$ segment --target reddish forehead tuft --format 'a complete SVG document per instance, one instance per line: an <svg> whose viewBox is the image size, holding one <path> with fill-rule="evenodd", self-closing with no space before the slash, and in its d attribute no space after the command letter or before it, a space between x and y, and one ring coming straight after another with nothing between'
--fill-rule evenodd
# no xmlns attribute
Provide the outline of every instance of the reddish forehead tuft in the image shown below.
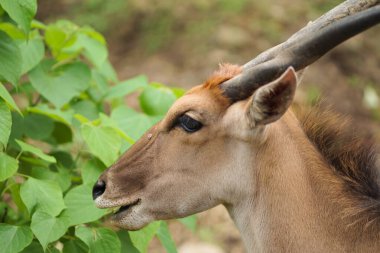
<svg viewBox="0 0 380 253"><path fill-rule="evenodd" d="M209 97L224 107L228 107L231 103L230 99L223 95L222 91L219 86L223 82L228 80L241 73L242 67L237 65L227 64L220 64L219 69L212 74L202 85L195 87L188 91L187 94L202 93L207 93Z"/></svg>
<svg viewBox="0 0 380 253"><path fill-rule="evenodd" d="M242 69L242 67L240 66L226 63L224 64L220 64L219 66L219 70L215 71L206 81L202 86L207 89L212 89L217 87L222 83L241 73Z"/></svg>

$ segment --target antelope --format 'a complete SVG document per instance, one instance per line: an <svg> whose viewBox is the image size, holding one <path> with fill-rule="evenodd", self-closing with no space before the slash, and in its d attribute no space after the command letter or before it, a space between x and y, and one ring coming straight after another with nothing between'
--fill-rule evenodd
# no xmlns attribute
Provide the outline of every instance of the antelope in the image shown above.
<svg viewBox="0 0 380 253"><path fill-rule="evenodd" d="M93 189L93 198L98 208L120 208L111 218L114 224L128 230L137 230L156 220L163 220L183 217L207 210L220 204L224 205L241 233L247 252L380 252L380 170L373 140L352 130L343 118L327 111L295 112L291 107L301 71L340 43L380 22L380 1L360 0L349 0L342 3L292 36L285 42L269 50L242 66L225 64L202 84L193 88L175 102L163 119L149 130L109 168L100 177Z"/></svg>

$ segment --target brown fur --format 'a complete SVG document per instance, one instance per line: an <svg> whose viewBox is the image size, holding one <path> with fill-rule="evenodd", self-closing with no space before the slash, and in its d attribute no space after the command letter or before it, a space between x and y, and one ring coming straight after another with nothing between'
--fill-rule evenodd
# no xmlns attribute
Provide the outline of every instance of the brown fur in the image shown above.
<svg viewBox="0 0 380 253"><path fill-rule="evenodd" d="M219 70L215 71L201 86L198 86L194 88L188 92L190 94L198 91L202 89L203 90L207 90L211 92L213 97L218 100L220 104L227 106L231 104L231 103L230 99L229 99L223 95L221 90L219 87L220 84L228 80L241 73L242 69L242 67L237 65L226 63L219 65Z"/></svg>
<svg viewBox="0 0 380 253"><path fill-rule="evenodd" d="M329 110L321 110L318 105L316 108L305 110L298 110L297 115L305 134L316 147L329 164L336 175L343 180L347 192L352 194L340 196L338 200L343 203L348 203L348 207L344 209L344 216L352 217L358 222L365 222L367 226L374 224L379 225L380 221L380 187L378 183L378 178L379 168L376 168L376 161L375 142L371 136L365 136L362 130L353 130L351 124L350 120Z"/></svg>
<svg viewBox="0 0 380 253"><path fill-rule="evenodd" d="M242 69L241 66L236 65L227 63L225 63L219 65L219 70L215 71L206 81L203 85L203 88L209 89L218 88L220 84L224 82L241 73Z"/></svg>

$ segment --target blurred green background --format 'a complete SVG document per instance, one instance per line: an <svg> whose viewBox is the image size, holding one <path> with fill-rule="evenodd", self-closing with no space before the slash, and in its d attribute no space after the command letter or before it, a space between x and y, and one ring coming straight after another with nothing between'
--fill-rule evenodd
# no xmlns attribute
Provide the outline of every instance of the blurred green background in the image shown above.
<svg viewBox="0 0 380 253"><path fill-rule="evenodd" d="M159 0L39 0L39 7L36 19L48 22L63 18L71 20L80 25L90 25L105 35L110 52L110 58L118 73L120 79L126 79L144 73L152 81L188 88L200 83L215 70L220 62L243 64L262 51L283 41L296 31L340 2L336 0L329 1L317 0L310 1L292 0L251 1L247 0L197 0L191 1ZM380 27L376 27L346 42L324 57L308 69L296 97L298 103L314 104L321 97L325 104L329 104L336 110L351 117L360 127L373 131L380 142ZM209 248L207 252L243 252L239 235L223 208L218 207L199 216L200 225L195 234L185 230L176 223L170 224L174 239L179 247L180 252L194 252L196 245ZM160 247L153 243L149 252L161 252ZM130 97L125 101L132 106L136 103L136 98Z"/></svg>

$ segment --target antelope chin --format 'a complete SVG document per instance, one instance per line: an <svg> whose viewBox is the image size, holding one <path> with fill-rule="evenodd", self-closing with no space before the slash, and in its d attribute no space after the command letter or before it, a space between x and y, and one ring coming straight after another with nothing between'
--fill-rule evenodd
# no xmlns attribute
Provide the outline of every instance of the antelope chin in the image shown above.
<svg viewBox="0 0 380 253"><path fill-rule="evenodd" d="M119 207L114 210L114 214L111 216L110 221L112 224L118 227L132 231L134 230L138 230L142 228L152 221L153 220L143 214L142 202L141 199L138 199L133 202L129 204L122 206Z"/></svg>

